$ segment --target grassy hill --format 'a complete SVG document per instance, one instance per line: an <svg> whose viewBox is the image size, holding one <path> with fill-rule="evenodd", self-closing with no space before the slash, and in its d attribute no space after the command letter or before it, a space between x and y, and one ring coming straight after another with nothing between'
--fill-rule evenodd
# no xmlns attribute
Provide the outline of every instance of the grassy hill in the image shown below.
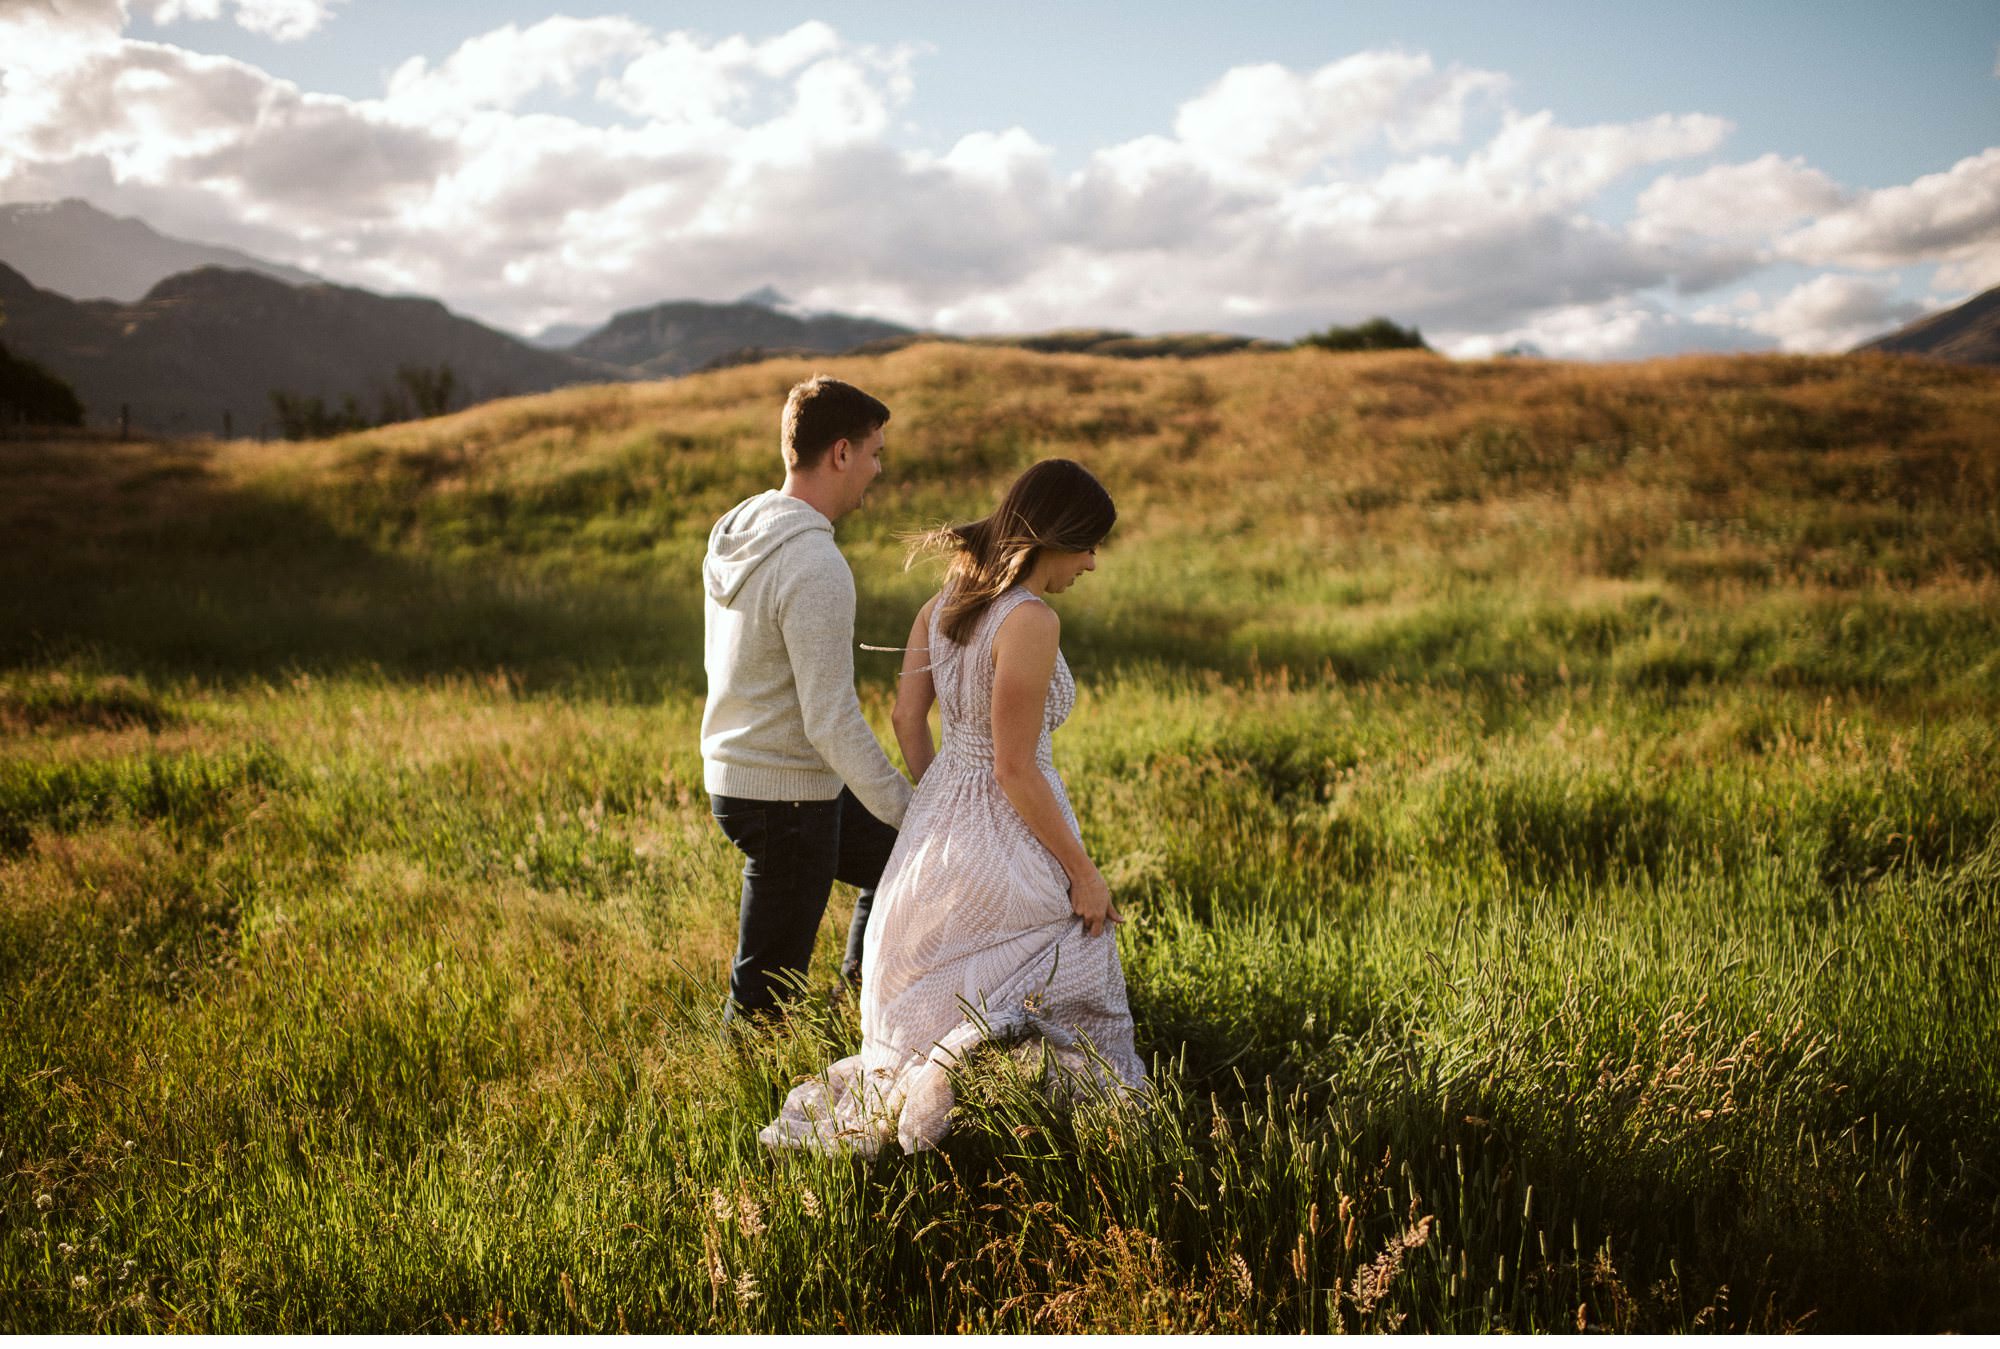
<svg viewBox="0 0 2000 1349"><path fill-rule="evenodd" d="M1619 367L1292 352L1135 362L958 345L731 369L674 382L572 389L318 444L0 445L0 1255L1 1329L660 1329L2000 1329L2000 911L2000 374L1894 358L1697 358ZM936 573L903 567L903 533L984 510L1014 471L1048 454L1087 462L1118 497L1122 520L1095 573L1058 602L1084 697L1056 747L1090 846L1132 918L1118 938L1161 1099L1145 1118L1056 1110L1005 1060L970 1075L959 1132L941 1154L869 1164L768 1159L753 1140L785 1085L856 1043L853 1007L833 1004L748 1044L725 1039L715 1017L734 934L735 857L705 816L695 738L701 695L698 561L713 516L774 479L782 392L815 368L854 379L892 405L887 473L840 535L861 588L860 640L896 645ZM861 656L865 704L884 729L895 658ZM834 913L814 973L831 979Z"/></svg>

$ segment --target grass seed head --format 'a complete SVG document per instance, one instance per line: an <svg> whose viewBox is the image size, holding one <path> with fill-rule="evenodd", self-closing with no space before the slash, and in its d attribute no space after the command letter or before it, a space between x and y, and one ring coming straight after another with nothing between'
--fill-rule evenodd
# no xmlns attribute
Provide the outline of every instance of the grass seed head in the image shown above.
<svg viewBox="0 0 2000 1349"><path fill-rule="evenodd" d="M762 1217L761 1207L747 1188L739 1190L736 1201L736 1213L739 1224L745 1234L752 1238L760 1237L766 1229Z"/></svg>
<svg viewBox="0 0 2000 1349"><path fill-rule="evenodd" d="M1254 1285L1252 1275L1247 1263L1240 1253L1234 1253L1230 1258L1229 1264L1230 1270L1240 1296L1245 1299L1250 1298Z"/></svg>

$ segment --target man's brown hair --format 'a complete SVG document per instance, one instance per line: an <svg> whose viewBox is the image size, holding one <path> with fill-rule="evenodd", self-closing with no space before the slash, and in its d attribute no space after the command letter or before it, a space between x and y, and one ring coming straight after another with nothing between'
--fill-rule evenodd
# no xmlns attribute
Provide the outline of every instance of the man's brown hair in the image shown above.
<svg viewBox="0 0 2000 1349"><path fill-rule="evenodd" d="M794 386L790 391L781 418L781 442L786 466L796 470L809 470L817 466L834 443L845 438L857 446L891 418L888 406L852 385L826 376L815 376Z"/></svg>

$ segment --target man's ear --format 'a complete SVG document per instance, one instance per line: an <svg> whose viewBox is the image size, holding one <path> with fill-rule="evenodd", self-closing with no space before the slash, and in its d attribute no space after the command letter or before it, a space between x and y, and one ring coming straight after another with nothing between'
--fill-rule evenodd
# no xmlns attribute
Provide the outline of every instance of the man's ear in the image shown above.
<svg viewBox="0 0 2000 1349"><path fill-rule="evenodd" d="M838 471L845 471L853 458L853 445L847 438L837 439L829 448L826 457L827 464Z"/></svg>

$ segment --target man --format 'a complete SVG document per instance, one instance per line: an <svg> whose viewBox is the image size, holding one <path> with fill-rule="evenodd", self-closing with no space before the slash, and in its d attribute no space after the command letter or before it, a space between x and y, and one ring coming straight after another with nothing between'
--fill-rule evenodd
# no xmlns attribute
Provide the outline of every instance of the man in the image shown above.
<svg viewBox="0 0 2000 1349"><path fill-rule="evenodd" d="M860 887L842 973L857 980L868 910L911 794L909 784L886 757L864 717L853 684L855 593L852 575L834 540L833 523L857 508L880 469L888 407L850 384L818 376L791 389L781 420L784 485L739 503L714 525L704 565L707 700L700 732L706 787L723 833L745 854L738 943L731 973L731 1014L763 1015L800 988L834 879Z"/></svg>

